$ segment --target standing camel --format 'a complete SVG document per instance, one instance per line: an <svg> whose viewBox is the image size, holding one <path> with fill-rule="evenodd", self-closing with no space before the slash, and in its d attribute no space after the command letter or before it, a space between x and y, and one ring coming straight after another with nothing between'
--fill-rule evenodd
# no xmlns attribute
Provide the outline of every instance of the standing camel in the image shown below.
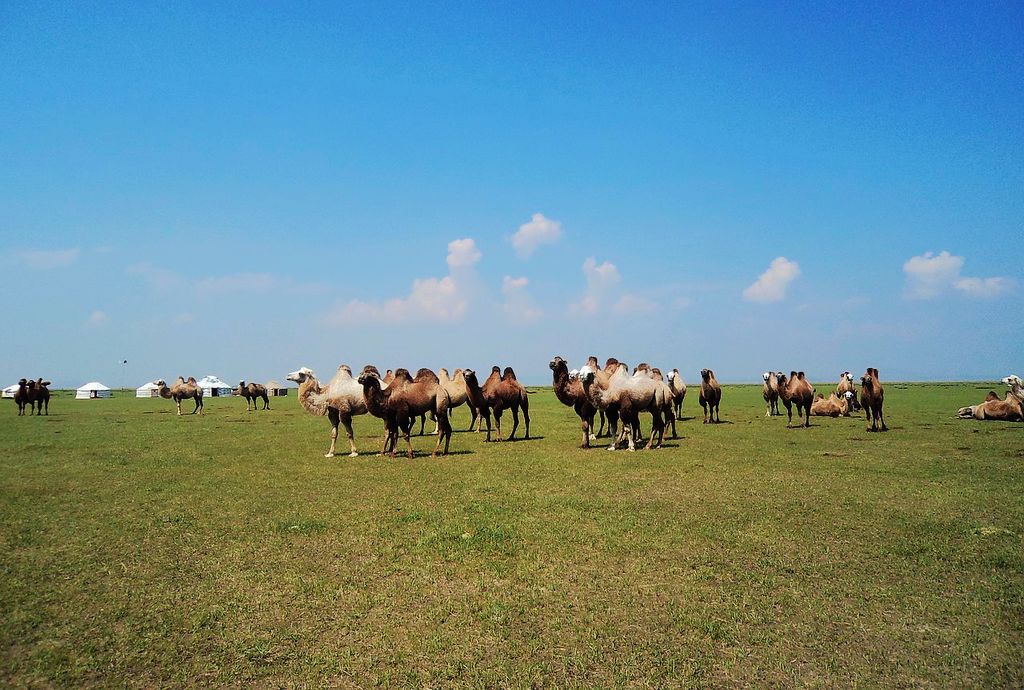
<svg viewBox="0 0 1024 690"><path fill-rule="evenodd" d="M718 383L712 370L706 368L701 370L701 375L700 392L698 401L704 412L704 423L720 423L720 403L722 395L722 390L720 384Z"/></svg>
<svg viewBox="0 0 1024 690"><path fill-rule="evenodd" d="M562 404L572 408L580 419L582 426L582 441L581 448L590 448L590 440L598 438L592 434L596 409L588 398L578 377L570 380L567 362L559 356L555 356L548 364L553 373L553 387L556 397Z"/></svg>
<svg viewBox="0 0 1024 690"><path fill-rule="evenodd" d="M18 407L18 416L24 416L26 404L30 407L30 413L32 410L32 403L30 399L30 393L27 379L21 378L18 383L18 390L15 392L14 399Z"/></svg>
<svg viewBox="0 0 1024 690"><path fill-rule="evenodd" d="M803 427L810 427L811 408L814 400L814 388L806 379L804 372L792 371L787 381L781 372L779 376L780 396L787 410L788 417L787 428L792 427L792 406L796 406L798 417L804 417Z"/></svg>
<svg viewBox="0 0 1024 690"><path fill-rule="evenodd" d="M621 427L618 433L613 436L609 450L615 450L621 442L625 442L630 451L635 449L635 430L639 425L639 412L648 411L652 416L652 434L646 448L653 449L659 446L664 434L664 423L662 415L666 407L671 408L671 395L663 381L656 381L638 367L638 372L632 376L628 375L626 365L619 363L614 373L610 374L603 370L596 370L587 364L580 369L580 377L586 394L597 409L616 410Z"/></svg>
<svg viewBox="0 0 1024 690"><path fill-rule="evenodd" d="M774 372L763 372L763 398L766 403L766 417L781 415L778 405L779 393L777 374Z"/></svg>
<svg viewBox="0 0 1024 690"><path fill-rule="evenodd" d="M482 394L486 408L481 412L485 417L488 428L486 441L490 441L491 424L489 411L493 411L496 429L495 441L502 441L500 425L503 409L510 409L513 417L513 427L506 440L513 440L514 436L519 425L519 411L522 407L525 424L525 439L530 439L530 425L528 392L518 381L512 368L507 366L502 374L498 366L494 366L490 376L481 388Z"/></svg>
<svg viewBox="0 0 1024 690"><path fill-rule="evenodd" d="M879 374L877 368L868 368L862 377L861 400L861 405L865 410L865 416L871 419L871 427L866 430L874 432L881 431L888 431L883 414L884 391L879 379ZM879 430L879 423L882 425Z"/></svg>
<svg viewBox="0 0 1024 690"><path fill-rule="evenodd" d="M238 386L234 392L238 396L245 397L247 405L247 411L250 411L250 403L252 407L252 411L258 410L258 401L261 397L263 401L263 410L269 409L269 398L267 388L260 384L250 382L247 386L244 380L239 382Z"/></svg>
<svg viewBox="0 0 1024 690"><path fill-rule="evenodd" d="M678 369L674 368L668 375L668 382L672 392L674 408L674 417L680 420L682 413L682 406L687 390L686 385Z"/></svg>
<svg viewBox="0 0 1024 690"><path fill-rule="evenodd" d="M396 411L388 405L391 394L403 387L405 382L394 385L384 386L375 367L367 365L357 380L363 387L363 393L368 413L385 421L385 438L381 451L381 455L388 454L393 458L397 442L398 430L402 431L404 435L408 435L412 420L406 417L398 418ZM391 375L391 382L395 381L394 375L388 370Z"/></svg>
<svg viewBox="0 0 1024 690"><path fill-rule="evenodd" d="M194 377L189 377L187 381L179 375L174 385L169 388L164 380L159 380L154 383L159 387L159 395L166 399L172 399L176 402L177 416L181 416L181 401L188 399L195 400L195 408L191 414L203 414L203 389L199 387Z"/></svg>
<svg viewBox="0 0 1024 690"><path fill-rule="evenodd" d="M387 397L377 397L373 390L374 386L370 376L364 374L360 379L364 396L368 392L375 397L372 404L377 409L385 413L385 422L390 434L396 435L399 427L407 444L408 458L412 459L414 455L410 437L411 419L430 413L439 423L438 440L432 455L448 454L452 431L448 415L449 395L440 385L437 376L428 369L421 369L414 380L406 369L397 369L394 374L395 379L388 387ZM392 444L391 453L393 457L396 444Z"/></svg>
<svg viewBox="0 0 1024 690"><path fill-rule="evenodd" d="M456 368L450 377L446 368L440 368L438 372L439 383L448 394L450 399L449 413L450 417L456 407L466 404L471 413L470 432L479 415L469 398L464 372L461 368ZM439 422L435 421L435 428L432 433L437 434L439 430Z"/></svg>
<svg viewBox="0 0 1024 690"><path fill-rule="evenodd" d="M28 389L30 405L34 404L37 416L43 414L44 407L48 417L48 405L50 398L50 393L47 387L52 383L49 381L45 381L40 377L37 381L28 381Z"/></svg>
<svg viewBox="0 0 1024 690"><path fill-rule="evenodd" d="M351 450L349 457L358 457L352 426L352 417L368 413L362 387L351 375L351 370L347 365L341 364L334 377L325 387L320 384L313 371L305 366L287 375L287 380L293 381L299 384L298 397L300 404L311 414L318 416L327 416L332 427L330 448L324 457L334 457L339 423L344 425Z"/></svg>

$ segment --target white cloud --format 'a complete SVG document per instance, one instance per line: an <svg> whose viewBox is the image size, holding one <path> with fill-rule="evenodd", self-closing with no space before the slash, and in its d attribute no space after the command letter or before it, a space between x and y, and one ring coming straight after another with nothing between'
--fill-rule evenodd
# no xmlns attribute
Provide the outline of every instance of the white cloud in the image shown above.
<svg viewBox="0 0 1024 690"><path fill-rule="evenodd" d="M516 233L512 236L511 241L518 255L522 258L529 258L539 245L553 243L561 237L561 223L546 217L541 213L534 213L530 221L520 226Z"/></svg>
<svg viewBox="0 0 1024 690"><path fill-rule="evenodd" d="M757 280L743 291L743 298L747 301L763 303L776 302L782 300L785 296L788 285L800 275L800 269L798 263L782 257L777 257L771 263L768 269L759 276Z"/></svg>
<svg viewBox="0 0 1024 690"><path fill-rule="evenodd" d="M477 249L474 239L468 238L454 240L448 244L447 264L452 269L467 268L477 263L483 254Z"/></svg>
<svg viewBox="0 0 1024 690"><path fill-rule="evenodd" d="M505 301L502 307L505 314L516 322L522 324L535 322L543 315L543 311L533 304L527 290L529 282L526 277L513 278L505 275L502 282L502 292L505 297Z"/></svg>
<svg viewBox="0 0 1024 690"><path fill-rule="evenodd" d="M42 270L67 267L75 263L81 254L79 247L61 250L26 250L15 253L20 265L31 269Z"/></svg>
<svg viewBox="0 0 1024 690"><path fill-rule="evenodd" d="M467 286L472 284L475 271L471 268L482 256L472 238L453 240L448 245L447 262L451 273L441 278L428 277L414 280L408 296L388 299L368 301L353 299L341 305L326 315L325 324L333 326L350 326L364 321L397 322L429 320L451 322L461 320L467 312L469 303Z"/></svg>
<svg viewBox="0 0 1024 690"><path fill-rule="evenodd" d="M973 298L992 298L1012 290L1016 284L1014 280L1006 277L996 277L982 278L960 276L964 261L964 257L952 255L947 251L942 251L937 255L932 252L913 257L904 263L903 268L906 279L905 296L910 299L929 299L937 297L953 288Z"/></svg>
<svg viewBox="0 0 1024 690"><path fill-rule="evenodd" d="M991 298L1010 291L1014 288L1015 283L1012 279L1004 277L993 277L987 278L965 277L958 280L952 285L957 289L973 297L984 298Z"/></svg>
<svg viewBox="0 0 1024 690"><path fill-rule="evenodd" d="M621 277L616 266L610 262L606 261L598 265L594 257L588 257L583 264L583 271L586 282L586 291L580 301L569 306L571 311L585 315L595 315L600 307L602 299L621 282Z"/></svg>
<svg viewBox="0 0 1024 690"><path fill-rule="evenodd" d="M94 310L87 319L88 325L97 326L104 324L109 320L109 316L104 312L100 310Z"/></svg>
<svg viewBox="0 0 1024 690"><path fill-rule="evenodd" d="M644 297L633 294L625 294L612 306L612 311L617 314L626 315L651 314L657 311L658 307L654 302Z"/></svg>

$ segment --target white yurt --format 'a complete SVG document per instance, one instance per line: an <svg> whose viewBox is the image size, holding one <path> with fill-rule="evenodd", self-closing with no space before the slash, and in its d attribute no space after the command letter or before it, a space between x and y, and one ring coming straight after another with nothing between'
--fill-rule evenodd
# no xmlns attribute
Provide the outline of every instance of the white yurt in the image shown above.
<svg viewBox="0 0 1024 690"><path fill-rule="evenodd" d="M94 381L85 384L77 389L75 399L90 399L109 398L113 396L110 388L99 382Z"/></svg>
<svg viewBox="0 0 1024 690"><path fill-rule="evenodd" d="M7 398L13 398L18 390L20 386L17 384L14 384L2 389L2 395L0 397Z"/></svg>
<svg viewBox="0 0 1024 690"><path fill-rule="evenodd" d="M234 388L214 375L206 375L196 383L203 391L204 397L219 396L232 396Z"/></svg>
<svg viewBox="0 0 1024 690"><path fill-rule="evenodd" d="M160 397L159 390L160 392L160 387L154 382L149 382L136 389L136 398L149 398Z"/></svg>

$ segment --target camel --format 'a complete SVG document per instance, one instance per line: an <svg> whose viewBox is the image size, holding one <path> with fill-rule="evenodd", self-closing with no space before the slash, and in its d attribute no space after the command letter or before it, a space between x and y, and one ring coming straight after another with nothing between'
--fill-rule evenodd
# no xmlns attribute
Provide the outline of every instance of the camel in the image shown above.
<svg viewBox="0 0 1024 690"><path fill-rule="evenodd" d="M764 372L762 376L764 381L763 386L763 398L766 403L766 417L777 416L782 415L778 405L779 393L777 373L773 372Z"/></svg>
<svg viewBox="0 0 1024 690"><path fill-rule="evenodd" d="M154 382L159 388L159 395L166 399L172 399L176 402L177 416L181 416L181 401L188 399L195 400L195 408L191 414L203 414L203 390L198 385L194 377L189 377L187 382L183 377L179 376L173 386L169 388L163 379Z"/></svg>
<svg viewBox="0 0 1024 690"><path fill-rule="evenodd" d="M52 383L49 381L45 381L40 377L37 381L28 381L28 389L30 406L34 403L37 415L43 414L44 407L48 417L48 405L50 398L50 393L47 387Z"/></svg>
<svg viewBox="0 0 1024 690"><path fill-rule="evenodd" d="M660 386L648 375L639 370L635 376L628 376L626 365L619 363L613 373L593 368L588 364L581 368L580 375L584 390L595 408L616 411L621 422L621 428L618 434L613 433L609 450L615 451L620 443L626 442L630 451L635 450L634 431L640 412L646 411L652 414L652 434L646 448L653 449L659 447L664 433L664 422L661 413L667 406L671 407L671 395L664 383Z"/></svg>
<svg viewBox="0 0 1024 690"><path fill-rule="evenodd" d="M811 407L814 400L814 388L806 379L804 372L792 371L788 379L780 372L778 378L780 397L787 410L788 419L787 428L792 428L792 409L794 404L799 417L805 419L803 424L805 428L810 426ZM798 427L802 425L798 423Z"/></svg>
<svg viewBox="0 0 1024 690"><path fill-rule="evenodd" d="M878 369L869 367L862 378L861 398L860 402L865 411L865 415L871 420L872 425L867 431L879 431L878 423L881 423L880 431L888 431L883 414L884 390L879 380Z"/></svg>
<svg viewBox="0 0 1024 690"><path fill-rule="evenodd" d="M269 409L269 399L266 387L260 384L250 382L247 386L244 380L239 382L234 394L245 398L247 405L247 411L250 411L250 402L254 412L258 409L258 400L262 397L264 410Z"/></svg>
<svg viewBox="0 0 1024 690"><path fill-rule="evenodd" d="M385 420L390 435L395 435L396 443L391 445L391 453L393 457L397 439L397 432L400 428L407 444L409 460L414 457L410 436L411 420L418 416L422 416L429 412L439 423L438 440L432 455L437 456L444 444L443 455L448 455L452 431L448 417L449 395L440 384L436 375L429 369L418 370L416 378L412 378L407 370L399 368L394 373L395 380L388 387L386 397L377 395L378 390L374 392L373 376L363 375L359 377L364 397L368 393L374 397L373 408L385 411Z"/></svg>
<svg viewBox="0 0 1024 690"><path fill-rule="evenodd" d="M14 399L18 407L18 416L24 416L26 404L30 407L30 413L34 410L30 397L30 393L27 379L21 378L18 382L18 390L15 392Z"/></svg>
<svg viewBox="0 0 1024 690"><path fill-rule="evenodd" d="M465 404L469 407L471 414L471 421L469 427L470 432L479 415L470 402L467 387L463 370L458 368L450 376L446 368L440 368L438 372L438 378L441 386L446 390L450 398L449 417L455 408ZM440 424L435 420L435 428L432 434L437 435Z"/></svg>
<svg viewBox="0 0 1024 690"><path fill-rule="evenodd" d="M851 400L850 410L859 411L860 407L858 402L854 385L854 378L852 373L845 371L840 376L839 381L834 392L841 398L846 396L843 395L848 392L853 393ZM849 416L849 411L843 416Z"/></svg>
<svg viewBox="0 0 1024 690"><path fill-rule="evenodd" d="M352 426L352 417L368 413L362 387L352 376L351 370L347 365L341 364L334 377L325 387L320 384L313 371L306 367L302 367L296 371L288 374L286 378L299 384L298 399L301 405L311 414L318 416L327 416L332 426L330 447L324 457L334 457L339 423L344 424L351 451L349 457L358 457Z"/></svg>
<svg viewBox="0 0 1024 690"><path fill-rule="evenodd" d="M1011 391L1007 391L1005 399L1000 400L995 392L989 392L985 402L972 406L960 408L957 414L960 419L970 419L1000 421L1024 421L1024 407L1018 397Z"/></svg>
<svg viewBox="0 0 1024 690"><path fill-rule="evenodd" d="M674 368L668 375L668 383L672 391L673 401L674 405L673 412L675 419L681 418L682 412L682 406L687 390L686 385L678 369Z"/></svg>
<svg viewBox="0 0 1024 690"><path fill-rule="evenodd" d="M666 427L671 424L673 440L678 438L676 427L676 403L675 392L670 384L666 382L664 375L659 368L655 367L649 370L651 377L659 387L659 398L663 398L665 402L662 411L662 415ZM663 442L664 426L659 441L659 446ZM685 396L685 383L683 385L684 394Z"/></svg>
<svg viewBox="0 0 1024 690"><path fill-rule="evenodd" d="M594 418L597 410L588 399L577 376L573 378L568 370L566 361L559 356L555 356L548 364L553 373L553 388L557 399L563 404L573 409L581 421L583 435L581 448L590 448L590 441L598 438L593 434Z"/></svg>
<svg viewBox="0 0 1024 690"><path fill-rule="evenodd" d="M720 412L719 408L722 395L721 385L717 382L713 371L705 368L701 370L701 375L700 392L698 401L704 412L704 423L720 423Z"/></svg>
<svg viewBox="0 0 1024 690"><path fill-rule="evenodd" d="M500 425L502 412L506 409L510 409L513 417L513 427L506 440L512 440L519 425L519 410L522 409L525 423L525 439L529 439L530 424L528 395L526 389L518 381L512 368L507 366L503 373L498 366L494 366L489 377L480 389L483 407L479 408L480 414L485 418L488 428L486 442L491 441L491 428L490 413L493 411L496 429L495 441L502 441Z"/></svg>
<svg viewBox="0 0 1024 690"><path fill-rule="evenodd" d="M849 416L849 406L853 396L852 392L848 391L841 396L837 396L835 392L831 393L829 398L825 399L822 394L817 394L814 399L811 406L811 414L815 416L826 416L830 417Z"/></svg>
<svg viewBox="0 0 1024 690"><path fill-rule="evenodd" d="M395 410L391 409L388 403L391 394L403 387L407 383L411 383L411 379L401 381L398 385L390 386L384 386L375 367L368 365L363 371L356 381L363 386L363 393L368 413L384 420L385 424L385 439L381 451L381 455L388 454L393 458L397 442L399 428L406 435L410 429L411 425L411 419L404 417L399 419ZM392 372L388 370L393 384L395 378Z"/></svg>

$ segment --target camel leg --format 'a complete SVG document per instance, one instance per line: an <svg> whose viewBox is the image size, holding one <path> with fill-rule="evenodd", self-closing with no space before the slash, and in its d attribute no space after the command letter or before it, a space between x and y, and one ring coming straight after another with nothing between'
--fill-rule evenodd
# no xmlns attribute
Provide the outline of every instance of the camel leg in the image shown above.
<svg viewBox="0 0 1024 690"><path fill-rule="evenodd" d="M883 409L880 407L878 411L878 415L881 423L881 431L885 432L889 430L885 423Z"/></svg>
<svg viewBox="0 0 1024 690"><path fill-rule="evenodd" d="M487 424L487 435L484 442L491 442L491 427L490 408L485 407L480 410L480 421L479 426L482 426L485 419ZM479 427L478 428L478 434L479 432Z"/></svg>
<svg viewBox="0 0 1024 690"><path fill-rule="evenodd" d="M787 424L787 428L791 428L792 424L792 407L791 403L787 402L785 404L787 411L788 419Z"/></svg>
<svg viewBox="0 0 1024 690"><path fill-rule="evenodd" d="M511 408L510 407L513 418L513 426L511 431L508 437L508 440L513 440L517 429L519 425L518 404L513 404Z"/></svg>
<svg viewBox="0 0 1024 690"><path fill-rule="evenodd" d="M338 432L338 427L340 420L339 412L329 407L328 414L329 420L332 426L330 447L324 457L335 457L335 449Z"/></svg>
<svg viewBox="0 0 1024 690"><path fill-rule="evenodd" d="M810 425L810 420L811 412L810 405L806 405L804 417L805 421L804 427L809 429Z"/></svg>
<svg viewBox="0 0 1024 690"><path fill-rule="evenodd" d="M582 439L581 448L585 449L589 448L590 434L590 425L585 417L581 417Z"/></svg>
<svg viewBox="0 0 1024 690"><path fill-rule="evenodd" d="M404 435L407 445L407 455L408 459L413 459L414 455L413 446L412 448L410 434L408 431ZM410 424L410 433L412 425Z"/></svg>
<svg viewBox="0 0 1024 690"><path fill-rule="evenodd" d="M438 415L438 422L440 429L436 446L433 455L436 456L441 448L442 442L444 442L444 449L443 454L448 455L449 444L451 433L451 426L446 414ZM444 424L441 426L441 418L444 418Z"/></svg>
<svg viewBox="0 0 1024 690"><path fill-rule="evenodd" d="M603 434L606 422L605 412L602 410L598 411L600 422L599 429L597 433L597 437L601 437Z"/></svg>
<svg viewBox="0 0 1024 690"><path fill-rule="evenodd" d="M525 438L526 440L530 439L530 425L529 406L528 399L524 399L522 405L522 409L524 418L525 428Z"/></svg>
<svg viewBox="0 0 1024 690"><path fill-rule="evenodd" d="M476 408L472 405L468 405L471 413L471 421L468 429L466 430L471 433L479 415Z"/></svg>
<svg viewBox="0 0 1024 690"><path fill-rule="evenodd" d="M345 428L347 437L350 444L350 457L357 457L358 453L354 441L354 435L352 427L352 418L350 414L341 414L340 419Z"/></svg>
<svg viewBox="0 0 1024 690"><path fill-rule="evenodd" d="M702 408L703 414L703 424L709 424L708 415L708 407L704 401L701 401L700 404Z"/></svg>
<svg viewBox="0 0 1024 690"><path fill-rule="evenodd" d="M176 398L177 414L179 417L182 413L181 412L181 401L177 399Z"/></svg>
<svg viewBox="0 0 1024 690"><path fill-rule="evenodd" d="M499 407L493 408L496 432L495 437L495 441L499 442L503 440L502 438L500 425L501 421L501 416L503 409Z"/></svg>

